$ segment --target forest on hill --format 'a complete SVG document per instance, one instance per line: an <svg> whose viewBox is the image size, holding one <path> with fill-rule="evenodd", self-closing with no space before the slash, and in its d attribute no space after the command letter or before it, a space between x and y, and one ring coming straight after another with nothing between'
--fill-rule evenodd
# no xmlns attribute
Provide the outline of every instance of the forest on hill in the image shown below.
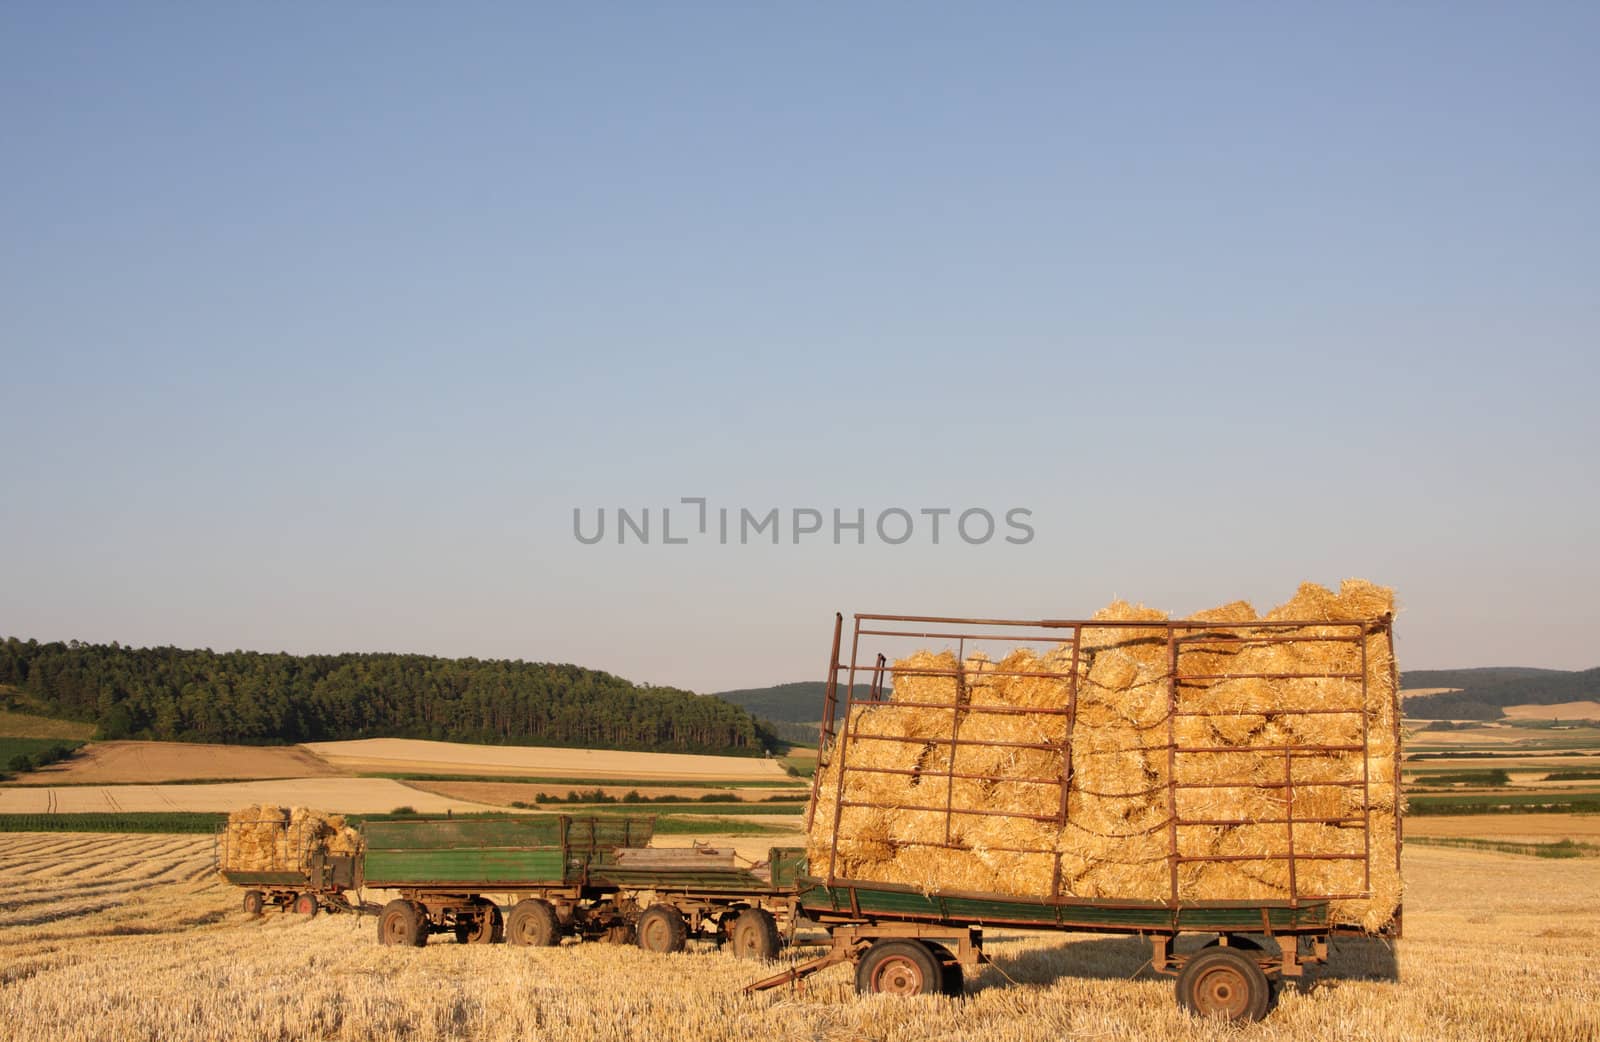
<svg viewBox="0 0 1600 1042"><path fill-rule="evenodd" d="M1404 685L1417 688L1456 687L1460 690L1409 698L1405 702L1405 714L1415 719L1446 719L1495 720L1504 716L1503 707L1527 704L1546 705L1593 699L1600 695L1600 668L1581 671L1569 671L1499 667L1480 670L1444 671L1406 671L1403 676Z"/></svg>
<svg viewBox="0 0 1600 1042"><path fill-rule="evenodd" d="M610 674L571 665L504 660L453 659L398 653L316 655L130 647L72 642L41 643L12 637L0 641L0 684L15 687L30 710L98 725L100 737L257 744L381 737L403 737L499 744L547 745L760 756L770 739L748 711L715 698L676 689L636 684Z"/></svg>

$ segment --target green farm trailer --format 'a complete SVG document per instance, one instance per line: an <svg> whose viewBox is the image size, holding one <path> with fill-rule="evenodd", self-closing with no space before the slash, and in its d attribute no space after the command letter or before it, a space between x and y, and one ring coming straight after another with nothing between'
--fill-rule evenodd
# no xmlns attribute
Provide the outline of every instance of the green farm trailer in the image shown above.
<svg viewBox="0 0 1600 1042"><path fill-rule="evenodd" d="M773 850L765 867L740 867L731 852L704 847L652 848L653 817L521 816L487 819L422 819L373 822L363 826L362 886L398 892L378 913L378 936L381 944L419 946L433 933L453 934L459 942L554 946L565 937L637 944L657 953L682 950L691 936L714 940L752 958L775 958L779 949L779 917L787 915L799 862L798 851Z"/></svg>

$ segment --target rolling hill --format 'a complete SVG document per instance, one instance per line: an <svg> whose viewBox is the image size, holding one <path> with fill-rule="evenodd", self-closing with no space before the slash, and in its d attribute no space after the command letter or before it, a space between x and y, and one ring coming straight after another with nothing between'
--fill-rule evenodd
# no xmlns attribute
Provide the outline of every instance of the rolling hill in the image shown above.
<svg viewBox="0 0 1600 1042"><path fill-rule="evenodd" d="M1404 684L1411 687L1456 687L1460 690L1408 699L1405 705L1406 715L1416 719L1451 719L1490 720L1503 718L1505 707L1516 705L1546 705L1582 701L1600 695L1600 668L1578 671L1541 670L1512 668L1491 668L1482 670L1411 671L1404 673Z"/></svg>
<svg viewBox="0 0 1600 1042"><path fill-rule="evenodd" d="M94 725L100 738L222 743L269 744L384 737L461 741L488 744L564 746L642 751L761 756L767 743L750 712L721 700L673 688L654 687L575 665L504 660L455 659L396 653L305 655L165 647L146 648L9 638L0 640L0 707Z"/></svg>

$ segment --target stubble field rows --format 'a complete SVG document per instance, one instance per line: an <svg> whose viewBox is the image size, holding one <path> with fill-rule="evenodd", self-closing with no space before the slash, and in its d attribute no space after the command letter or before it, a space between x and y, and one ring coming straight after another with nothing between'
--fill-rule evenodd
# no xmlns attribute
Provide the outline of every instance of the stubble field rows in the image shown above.
<svg viewBox="0 0 1600 1042"><path fill-rule="evenodd" d="M234 1040L628 1039L674 1035L712 1042L739 1039L881 1040L1091 1038L1283 1040L1325 1037L1368 1040L1507 1039L1591 1040L1600 1038L1600 968L1575 954L1600 942L1600 862L1562 862L1456 850L1408 849L1407 938L1394 950L1374 940L1338 945L1330 979L1304 993L1288 989L1267 1022L1239 1029L1195 1021L1176 1010L1169 981L1140 973L1149 949L1128 939L991 932L995 964L970 977L967 999L856 997L846 968L827 971L809 987L746 997L738 989L759 971L709 947L670 957L595 943L547 949L455 945L437 937L423 950L379 948L370 917L270 915L250 920L237 910L238 893L211 874L209 838L13 834L0 841L0 1038Z"/></svg>

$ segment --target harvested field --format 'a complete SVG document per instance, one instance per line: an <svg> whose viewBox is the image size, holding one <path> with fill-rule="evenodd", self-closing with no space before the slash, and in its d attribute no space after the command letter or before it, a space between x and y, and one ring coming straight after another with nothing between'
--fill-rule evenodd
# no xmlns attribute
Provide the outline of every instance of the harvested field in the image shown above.
<svg viewBox="0 0 1600 1042"><path fill-rule="evenodd" d="M1408 688L1402 687L1400 694L1402 700L1417 697L1454 692L1461 689L1455 688Z"/></svg>
<svg viewBox="0 0 1600 1042"><path fill-rule="evenodd" d="M0 813L45 813L183 811L230 812L244 806L264 803L316 807L338 813L385 813L406 805L421 813L469 812L489 809L477 804L427 793L389 779L330 777L320 778L190 785L129 785L50 787L0 787Z"/></svg>
<svg viewBox="0 0 1600 1042"><path fill-rule="evenodd" d="M667 782L783 780L786 776L776 761L753 757L731 757L544 747L490 746L403 739L369 739L339 742L307 743L305 747L337 768L358 772L426 773L553 776L558 777L632 778Z"/></svg>
<svg viewBox="0 0 1600 1042"><path fill-rule="evenodd" d="M1432 815L1406 819L1405 830L1407 836L1463 838L1476 838L1517 842L1545 842L1566 839L1582 842L1600 842L1600 814L1577 814L1549 813L1543 814L1464 815Z"/></svg>
<svg viewBox="0 0 1600 1042"><path fill-rule="evenodd" d="M1507 717L1512 719L1533 720L1600 721L1600 701L1587 700L1541 705L1515 705L1505 707L1503 711Z"/></svg>
<svg viewBox="0 0 1600 1042"><path fill-rule="evenodd" d="M1520 745L1525 744L1529 735L1527 730L1506 724L1488 724L1459 731L1416 731L1417 726L1426 726L1425 721L1408 721L1408 726L1413 727L1415 741L1407 744L1407 753L1443 748L1469 747L1482 745L1491 746Z"/></svg>
<svg viewBox="0 0 1600 1042"><path fill-rule="evenodd" d="M1330 982L1303 992L1287 990L1265 1023L1242 1028L1198 1021L1178 1012L1170 981L1140 972L1149 947L1123 938L990 931L993 965L970 977L967 999L855 997L847 968L831 968L806 989L744 997L736 988L753 976L751 965L705 947L672 957L595 943L548 949L456 944L435 937L424 949L379 948L370 919L272 914L254 921L237 911L239 892L218 884L209 867L209 840L167 837L6 835L0 843L0 1038L113 1042L158 1037L176 1042L244 1042L269 1037L286 1042L371 1042L632 1040L671 1033L710 1042L803 1038L826 1042L984 1038L997 1042L1138 1037L1156 1042L1292 1042L1335 1035L1350 1042L1500 1042L1505 1039L1589 1042L1600 1036L1600 967L1571 953L1600 941L1600 860L1566 862L1442 849L1407 850L1407 937L1394 954L1378 941L1336 940Z"/></svg>
<svg viewBox="0 0 1600 1042"><path fill-rule="evenodd" d="M152 784L193 780L237 780L302 778L339 775L339 771L302 747L268 747L135 741L93 742L71 760L30 774L27 780L33 784Z"/></svg>

